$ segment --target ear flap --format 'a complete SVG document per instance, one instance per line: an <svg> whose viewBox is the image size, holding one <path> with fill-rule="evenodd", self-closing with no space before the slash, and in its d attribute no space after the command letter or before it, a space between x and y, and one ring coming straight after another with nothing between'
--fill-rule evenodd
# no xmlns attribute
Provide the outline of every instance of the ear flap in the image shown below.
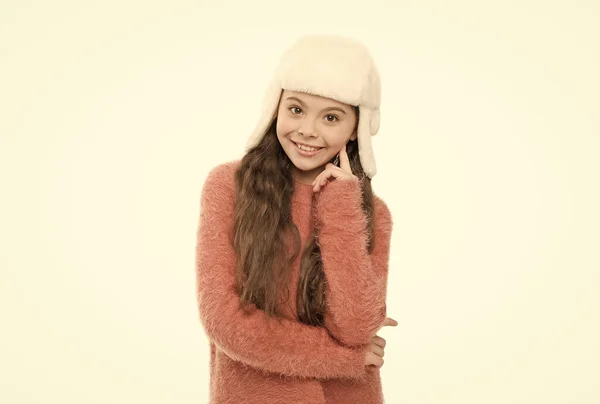
<svg viewBox="0 0 600 404"><path fill-rule="evenodd" d="M370 128L371 136L375 136L378 132L380 125L380 114L379 109L375 109L377 110L372 110L372 115L370 123Z"/></svg>
<svg viewBox="0 0 600 404"><path fill-rule="evenodd" d="M361 106L360 111L357 138L358 139L359 153L361 164L365 172L369 178L373 178L377 171L372 146L371 137L378 132L372 129L379 129L379 113L367 107Z"/></svg>
<svg viewBox="0 0 600 404"><path fill-rule="evenodd" d="M267 89L263 98L263 107L260 118L255 128L247 142L244 151L246 152L259 143L273 121L277 114L277 110L283 90L276 79L272 79Z"/></svg>

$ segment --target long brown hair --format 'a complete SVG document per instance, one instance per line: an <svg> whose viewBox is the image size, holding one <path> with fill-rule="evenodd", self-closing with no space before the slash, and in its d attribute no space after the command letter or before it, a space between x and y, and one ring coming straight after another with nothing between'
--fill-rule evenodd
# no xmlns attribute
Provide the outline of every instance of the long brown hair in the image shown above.
<svg viewBox="0 0 600 404"><path fill-rule="evenodd" d="M245 154L235 174L235 199L233 241L236 257L236 287L240 297L240 307L248 314L247 306L253 306L274 317L282 317L276 307L278 292L282 287L287 288L291 265L300 252L301 240L298 229L291 219L291 200L295 183L291 163L277 137L275 119L259 143ZM308 325L321 326L326 306L325 291L325 280L318 241L318 230L315 226L302 254L296 303L298 320ZM352 171L362 182L362 207L368 220L368 252L372 252L374 235L373 208L373 196L370 178L365 174L359 159L357 139L348 143L347 153ZM358 107L354 108L358 121ZM290 239L293 249L290 255Z"/></svg>

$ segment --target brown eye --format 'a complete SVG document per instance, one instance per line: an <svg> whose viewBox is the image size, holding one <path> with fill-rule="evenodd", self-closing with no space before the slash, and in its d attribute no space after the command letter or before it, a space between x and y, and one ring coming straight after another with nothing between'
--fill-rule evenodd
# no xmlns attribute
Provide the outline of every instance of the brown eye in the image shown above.
<svg viewBox="0 0 600 404"><path fill-rule="evenodd" d="M289 108L290 111L291 109L292 113L296 114L298 113L294 112L294 110L298 110L302 111L301 110L299 107L293 106Z"/></svg>
<svg viewBox="0 0 600 404"><path fill-rule="evenodd" d="M327 119L329 123L330 122L334 122L340 119L335 115L331 114L326 116L328 117L332 117L336 119L332 120Z"/></svg>

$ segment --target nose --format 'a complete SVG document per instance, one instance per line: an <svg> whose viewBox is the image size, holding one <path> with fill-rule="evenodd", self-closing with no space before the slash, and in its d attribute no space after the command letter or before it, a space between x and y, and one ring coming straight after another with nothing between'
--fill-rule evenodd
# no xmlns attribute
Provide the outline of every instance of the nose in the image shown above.
<svg viewBox="0 0 600 404"><path fill-rule="evenodd" d="M297 130L300 133L304 135L311 136L315 134L315 125L313 120L311 119L303 119L300 123L300 124Z"/></svg>

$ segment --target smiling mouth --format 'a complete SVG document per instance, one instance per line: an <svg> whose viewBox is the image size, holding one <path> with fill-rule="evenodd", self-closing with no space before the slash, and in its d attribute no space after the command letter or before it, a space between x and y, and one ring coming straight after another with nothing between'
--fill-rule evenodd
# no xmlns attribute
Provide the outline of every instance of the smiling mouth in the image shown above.
<svg viewBox="0 0 600 404"><path fill-rule="evenodd" d="M304 151L311 152L315 152L323 148L324 147L310 147L302 145L302 146L297 143L292 141L297 148Z"/></svg>

